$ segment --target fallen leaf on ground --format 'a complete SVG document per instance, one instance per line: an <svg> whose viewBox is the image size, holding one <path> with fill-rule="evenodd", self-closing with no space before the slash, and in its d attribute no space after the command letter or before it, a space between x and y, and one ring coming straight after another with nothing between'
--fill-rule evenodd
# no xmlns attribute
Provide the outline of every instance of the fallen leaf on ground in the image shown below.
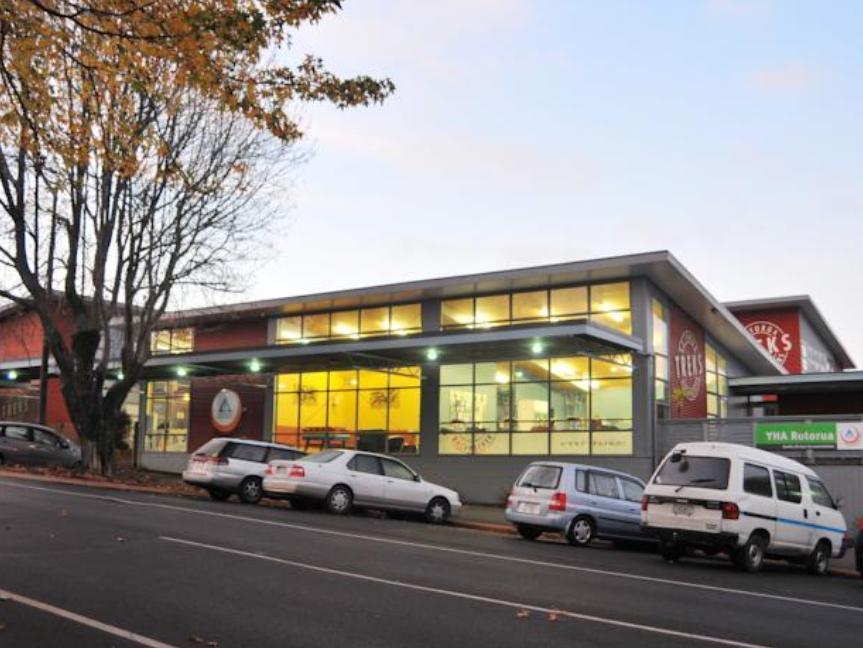
<svg viewBox="0 0 863 648"><path fill-rule="evenodd" d="M2 631L6 629L6 625L4 624L0 624L0 631Z"/></svg>
<svg viewBox="0 0 863 648"><path fill-rule="evenodd" d="M196 644L205 645L209 648L218 648L218 642L214 640L207 640L200 636L193 634L189 636L189 642Z"/></svg>
<svg viewBox="0 0 863 648"><path fill-rule="evenodd" d="M520 618L525 618L529 616L529 611L522 609L517 612L517 617Z"/></svg>
<svg viewBox="0 0 863 648"><path fill-rule="evenodd" d="M118 536L114 539L118 542L126 542L126 538L125 538L121 536Z"/></svg>
<svg viewBox="0 0 863 648"><path fill-rule="evenodd" d="M553 611L549 613L548 614L548 620L552 622L557 621L559 617L559 613L557 611Z"/></svg>

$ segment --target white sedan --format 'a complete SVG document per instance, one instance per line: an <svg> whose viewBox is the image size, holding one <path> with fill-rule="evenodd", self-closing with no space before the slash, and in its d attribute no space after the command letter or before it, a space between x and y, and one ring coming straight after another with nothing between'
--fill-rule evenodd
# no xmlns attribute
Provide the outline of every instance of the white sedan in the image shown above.
<svg viewBox="0 0 863 648"><path fill-rule="evenodd" d="M310 502L323 502L331 513L346 514L355 506L375 509L423 513L430 523L442 524L462 508L458 492L425 481L402 461L384 455L350 450L328 450L296 461L275 460L269 463L263 483L264 492L268 497L288 499L295 508L301 509Z"/></svg>

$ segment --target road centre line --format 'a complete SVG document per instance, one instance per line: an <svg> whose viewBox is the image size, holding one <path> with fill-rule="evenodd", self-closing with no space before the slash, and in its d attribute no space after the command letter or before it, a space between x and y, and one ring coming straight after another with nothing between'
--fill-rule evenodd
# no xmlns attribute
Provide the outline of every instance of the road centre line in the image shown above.
<svg viewBox="0 0 863 648"><path fill-rule="evenodd" d="M451 590L384 578L348 571L313 565L272 556L198 542L185 539L166 536L159 536L161 540L182 545L271 562L310 571L433 594L516 609L546 614L555 614L562 617L679 638L740 648L766 648L762 645L744 642L707 635L696 634L672 629L601 617L555 608L551 608Z"/></svg>
<svg viewBox="0 0 863 648"><path fill-rule="evenodd" d="M573 565L458 548L321 528L304 525L210 511L188 507L88 494L65 490L9 483L3 480L4 485L33 490L49 492L130 505L157 508L216 517L307 532L405 547L529 565L546 568L591 574L734 595L751 597L817 607L821 607L862 613L863 607L765 593L628 573L612 571Z"/></svg>
<svg viewBox="0 0 863 648"><path fill-rule="evenodd" d="M103 632L150 648L176 648L171 645L82 615L68 610L21 595L6 590L0 589L0 597L35 609Z"/></svg>

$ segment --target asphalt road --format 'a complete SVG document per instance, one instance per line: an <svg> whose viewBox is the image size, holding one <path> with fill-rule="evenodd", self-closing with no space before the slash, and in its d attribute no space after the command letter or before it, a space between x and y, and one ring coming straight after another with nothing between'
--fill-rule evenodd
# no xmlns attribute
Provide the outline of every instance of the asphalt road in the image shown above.
<svg viewBox="0 0 863 648"><path fill-rule="evenodd" d="M344 518L306 512L6 480L0 481L0 646L400 646L711 646L854 646L863 643L863 583L843 577L816 578L785 565L770 565L759 575L737 573L726 561L690 560L670 566L648 551L623 551L606 546L577 549L555 542L534 542L476 531L358 515Z"/></svg>

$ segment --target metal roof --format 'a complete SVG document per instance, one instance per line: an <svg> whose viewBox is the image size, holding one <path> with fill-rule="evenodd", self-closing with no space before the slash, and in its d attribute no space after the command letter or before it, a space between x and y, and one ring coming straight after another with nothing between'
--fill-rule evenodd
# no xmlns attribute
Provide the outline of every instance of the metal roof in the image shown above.
<svg viewBox="0 0 863 648"><path fill-rule="evenodd" d="M778 376L755 376L729 379L729 386L735 393L740 395L751 394L825 391L863 391L863 371L854 371L827 373L793 374Z"/></svg>
<svg viewBox="0 0 863 648"><path fill-rule="evenodd" d="M685 310L688 314L752 372L769 375L786 372L750 335L724 305L711 295L669 251L652 252L557 264L375 286L371 287L172 312L164 316L162 323L177 326L214 319L239 319L357 307L486 293L505 292L583 283L610 281L647 277Z"/></svg>
<svg viewBox="0 0 863 648"><path fill-rule="evenodd" d="M726 307L733 312L740 312L794 308L798 308L830 350L842 369L852 369L856 367L854 362L809 295L789 296L747 300L724 303Z"/></svg>

